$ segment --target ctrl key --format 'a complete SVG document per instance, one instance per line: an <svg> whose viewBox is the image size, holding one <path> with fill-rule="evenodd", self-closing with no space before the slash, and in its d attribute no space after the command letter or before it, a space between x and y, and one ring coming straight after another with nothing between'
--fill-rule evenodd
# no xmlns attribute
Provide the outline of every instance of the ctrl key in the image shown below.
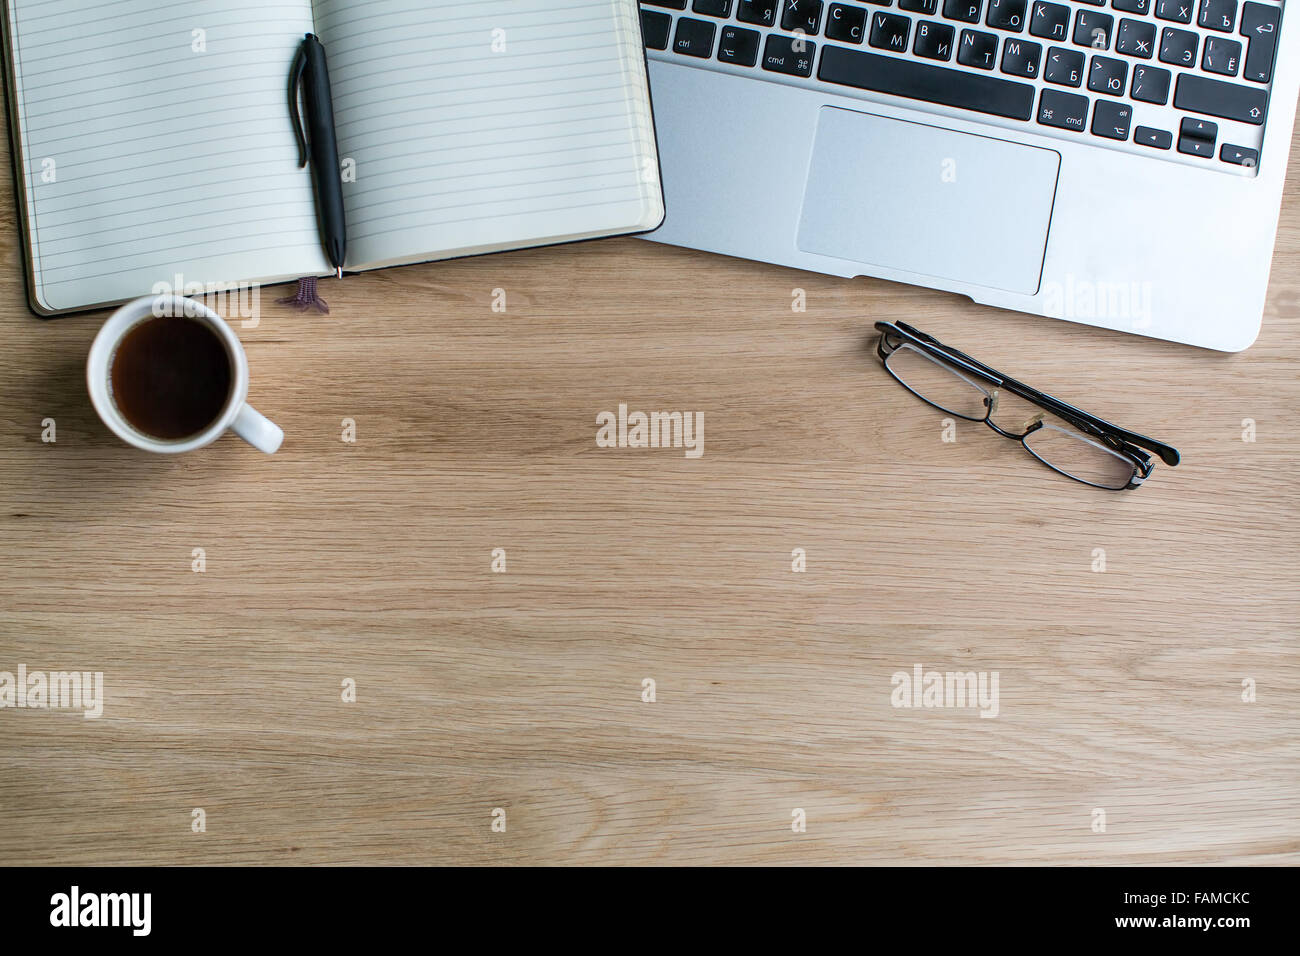
<svg viewBox="0 0 1300 956"><path fill-rule="evenodd" d="M1086 129L1089 101L1086 96L1048 89L1043 89L1040 96L1037 120L1039 124L1078 132L1082 132Z"/></svg>

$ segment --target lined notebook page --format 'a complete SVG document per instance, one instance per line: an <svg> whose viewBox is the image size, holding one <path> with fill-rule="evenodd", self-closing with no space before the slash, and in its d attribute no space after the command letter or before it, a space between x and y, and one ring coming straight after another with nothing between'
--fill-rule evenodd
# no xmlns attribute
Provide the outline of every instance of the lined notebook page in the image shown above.
<svg viewBox="0 0 1300 956"><path fill-rule="evenodd" d="M355 161L355 182L345 182L350 268L365 268L650 229L660 223L663 211L636 0L315 0L315 21L328 55L342 158Z"/></svg>
<svg viewBox="0 0 1300 956"><path fill-rule="evenodd" d="M310 0L9 0L37 299L50 310L74 309L148 294L156 282L172 282L179 272L186 282L268 281L331 271L320 248L309 173L297 169L297 152L287 108L288 73L297 47L312 25Z"/></svg>

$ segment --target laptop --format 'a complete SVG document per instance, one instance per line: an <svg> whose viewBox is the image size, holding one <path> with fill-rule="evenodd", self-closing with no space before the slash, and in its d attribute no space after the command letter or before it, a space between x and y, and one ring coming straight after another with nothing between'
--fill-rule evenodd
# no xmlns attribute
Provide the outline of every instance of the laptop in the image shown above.
<svg viewBox="0 0 1300 956"><path fill-rule="evenodd" d="M885 0L845 3L811 0L642 0L642 15L668 215L653 240L843 277L870 276L959 293L979 303L1224 351L1245 350L1257 337L1263 312L1300 79L1300 13L1286 16L1280 3L1231 0Z"/></svg>

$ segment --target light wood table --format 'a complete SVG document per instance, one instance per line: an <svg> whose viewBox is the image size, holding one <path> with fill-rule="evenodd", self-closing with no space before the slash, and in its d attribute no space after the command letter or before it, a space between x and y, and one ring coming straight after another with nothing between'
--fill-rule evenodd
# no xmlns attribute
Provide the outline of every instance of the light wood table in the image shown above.
<svg viewBox="0 0 1300 956"><path fill-rule="evenodd" d="M975 306L953 296L876 281L846 281L626 239L415 267L322 283L332 315L297 315L263 295L261 325L240 331L252 366L251 400L286 430L282 452L267 458L232 437L181 459L146 456L118 443L92 414L82 363L101 315L41 323L26 310L11 186L0 201L0 669L103 671L103 717L40 709L0 709L0 859L44 863L1296 863L1300 858L1297 457L1300 452L1300 163L1293 163L1262 337L1247 353L1224 355ZM944 443L940 415L905 393L873 362L871 322L903 318L1038 386L1180 448L1185 459L1131 494L1096 492L1060 479L982 426L963 425ZM596 416L618 408L704 412L704 454L596 447ZM999 673L999 711L892 707L892 674L925 670Z"/></svg>

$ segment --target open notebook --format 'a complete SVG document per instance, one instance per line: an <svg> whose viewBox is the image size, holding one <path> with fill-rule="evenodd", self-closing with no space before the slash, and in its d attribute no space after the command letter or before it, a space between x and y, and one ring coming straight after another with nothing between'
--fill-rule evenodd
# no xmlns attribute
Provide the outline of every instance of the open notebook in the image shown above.
<svg viewBox="0 0 1300 956"><path fill-rule="evenodd" d="M271 283L333 272L321 247L309 170L300 169L288 102L290 67L305 33L318 34L328 54L348 222L348 271L352 271L649 230L662 221L663 203L636 0L5 0L6 67L20 218L25 231L31 305L44 315L108 305L148 293L160 282Z"/></svg>

